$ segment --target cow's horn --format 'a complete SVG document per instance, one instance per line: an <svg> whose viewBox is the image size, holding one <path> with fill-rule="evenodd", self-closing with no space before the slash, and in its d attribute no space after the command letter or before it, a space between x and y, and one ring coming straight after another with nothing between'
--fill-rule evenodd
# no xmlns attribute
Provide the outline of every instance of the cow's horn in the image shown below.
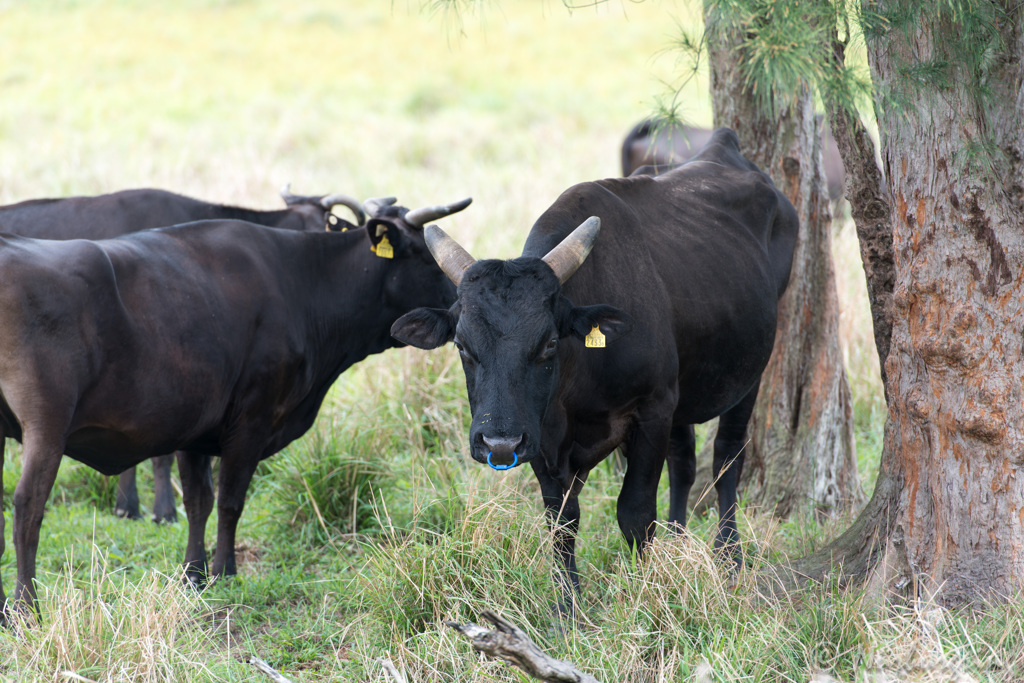
<svg viewBox="0 0 1024 683"><path fill-rule="evenodd" d="M300 196L294 195L290 192L290 181L280 189L280 194L285 203L289 206L296 203L300 203L304 198Z"/></svg>
<svg viewBox="0 0 1024 683"><path fill-rule="evenodd" d="M329 211L336 205L342 205L350 209L357 219L357 225L361 226L365 224L366 218L361 204L358 200L343 194L338 193L325 196L320 199L320 203L323 208Z"/></svg>
<svg viewBox="0 0 1024 683"><path fill-rule="evenodd" d="M366 211L371 217L376 217L383 209L396 203L397 199L394 197L379 197L367 199L363 204Z"/></svg>
<svg viewBox="0 0 1024 683"><path fill-rule="evenodd" d="M592 216L582 223L569 235L543 257L543 261L550 266L562 284L579 268L590 253L601 227L600 217Z"/></svg>
<svg viewBox="0 0 1024 683"><path fill-rule="evenodd" d="M475 263L475 259L460 245L437 225L429 225L424 228L424 235L425 241L431 253L440 267L454 284L458 287L466 270Z"/></svg>
<svg viewBox="0 0 1024 683"><path fill-rule="evenodd" d="M451 204L419 208L409 211L404 217L405 221L410 224L417 227L423 227L426 223L452 214L463 210L472 203L472 198L466 198L462 200Z"/></svg>

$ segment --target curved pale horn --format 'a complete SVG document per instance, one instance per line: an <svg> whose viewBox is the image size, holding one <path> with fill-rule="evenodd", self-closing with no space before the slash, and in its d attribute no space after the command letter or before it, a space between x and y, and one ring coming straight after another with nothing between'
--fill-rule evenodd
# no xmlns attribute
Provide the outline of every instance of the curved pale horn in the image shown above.
<svg viewBox="0 0 1024 683"><path fill-rule="evenodd" d="M379 197L377 198L371 198L364 201L363 205L367 213L372 217L376 217L383 209L396 203L397 199L394 197Z"/></svg>
<svg viewBox="0 0 1024 683"><path fill-rule="evenodd" d="M592 216L582 223L560 243L545 255L542 260L550 266L562 285L579 268L590 253L601 227L600 217Z"/></svg>
<svg viewBox="0 0 1024 683"><path fill-rule="evenodd" d="M336 205L342 205L350 209L357 219L357 225L361 226L365 224L366 218L361 204L358 200L343 194L337 193L325 196L319 199L321 207L329 211Z"/></svg>
<svg viewBox="0 0 1024 683"><path fill-rule="evenodd" d="M437 225L429 225L424 228L424 237L428 248L438 264L453 283L458 287L466 270L475 263L475 259L460 245Z"/></svg>
<svg viewBox="0 0 1024 683"><path fill-rule="evenodd" d="M462 200L451 204L419 208L409 211L404 217L405 221L410 224L417 227L423 227L426 223L452 214L463 210L471 204L472 198L466 198Z"/></svg>
<svg viewBox="0 0 1024 683"><path fill-rule="evenodd" d="M297 203L301 203L306 198L301 196L295 195L290 192L290 182L282 187L279 192L286 205L290 206Z"/></svg>

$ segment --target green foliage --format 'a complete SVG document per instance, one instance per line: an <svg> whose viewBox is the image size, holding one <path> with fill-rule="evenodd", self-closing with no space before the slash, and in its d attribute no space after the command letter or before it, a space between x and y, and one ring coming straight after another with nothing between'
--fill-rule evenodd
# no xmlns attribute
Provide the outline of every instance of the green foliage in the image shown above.
<svg viewBox="0 0 1024 683"><path fill-rule="evenodd" d="M546 627L549 613L548 604L554 600L550 558L542 514L537 514L537 506L505 496L496 500L490 496L469 491L463 516L442 534L422 528L403 536L393 529L388 543L375 543L364 548L366 564L358 579L358 590L363 597L363 605L373 613L376 621L393 626L396 635L409 636L448 619L471 619L484 605L508 613L521 615L540 628Z"/></svg>
<svg viewBox="0 0 1024 683"><path fill-rule="evenodd" d="M706 0L704 13L708 18L706 41L728 40L730 33L741 36L738 52L739 65L746 86L764 111L774 113L776 107L795 100L802 89L808 88L817 93L827 106L836 106L852 113L865 106L871 95L871 82L864 61L859 58L849 59L841 66L832 58L834 42L841 41L847 52L859 55L861 37L856 9L842 1L819 0L812 2L797 0Z"/></svg>
<svg viewBox="0 0 1024 683"><path fill-rule="evenodd" d="M286 524L293 539L305 545L326 543L331 538L339 534L369 533L377 529L372 503L388 482L388 462L381 455L389 452L393 443L388 429L365 428L357 432L347 430L340 436L333 424L324 428L312 430L306 437L287 448L269 461L262 476L268 496L276 508L273 516Z"/></svg>

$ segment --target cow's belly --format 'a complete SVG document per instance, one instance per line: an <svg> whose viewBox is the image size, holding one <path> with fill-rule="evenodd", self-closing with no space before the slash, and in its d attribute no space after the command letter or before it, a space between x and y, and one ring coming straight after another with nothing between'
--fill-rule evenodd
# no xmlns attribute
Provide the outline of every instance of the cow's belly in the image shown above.
<svg viewBox="0 0 1024 683"><path fill-rule="evenodd" d="M759 302L757 297L730 309L730 315L722 315L714 321L703 320L700 325L689 321L677 327L676 338L679 360L677 420L691 424L706 422L722 414L742 400L758 381L770 357L774 342L776 326L776 309L771 299Z"/></svg>
<svg viewBox="0 0 1024 683"><path fill-rule="evenodd" d="M197 439L185 444L170 440L157 441L140 436L103 428L90 427L75 431L69 436L65 449L66 455L87 465L106 475L117 474L149 458L170 453L183 447L191 452L212 455L217 455L217 442L214 438Z"/></svg>

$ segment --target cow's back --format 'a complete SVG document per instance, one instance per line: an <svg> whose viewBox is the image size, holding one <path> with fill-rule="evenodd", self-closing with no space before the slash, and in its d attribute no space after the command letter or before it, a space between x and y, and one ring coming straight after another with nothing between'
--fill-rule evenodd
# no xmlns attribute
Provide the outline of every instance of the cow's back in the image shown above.
<svg viewBox="0 0 1024 683"><path fill-rule="evenodd" d="M163 190L151 189L131 189L103 195L30 200L0 207L0 232L50 240L89 239L96 240L112 238L141 230L218 217L215 213L217 206Z"/></svg>
<svg viewBox="0 0 1024 683"><path fill-rule="evenodd" d="M787 282L797 224L795 210L765 175L740 154L734 132L719 129L709 144L690 162L662 175L609 179L570 187L538 222L527 243L528 255L541 255L590 214L602 218L602 230L586 263L564 284L563 293L577 305L607 303L623 309L634 318L634 331L616 342L618 346L640 345L643 355L662 374L669 363L666 352L678 359L679 385L691 393L679 396L682 407L692 402L693 423L716 417L740 398L759 376L771 352L777 316L777 302ZM732 384L720 381L725 375L733 378ZM605 370L595 366L591 371L597 375ZM638 353L620 349L619 354Z"/></svg>

